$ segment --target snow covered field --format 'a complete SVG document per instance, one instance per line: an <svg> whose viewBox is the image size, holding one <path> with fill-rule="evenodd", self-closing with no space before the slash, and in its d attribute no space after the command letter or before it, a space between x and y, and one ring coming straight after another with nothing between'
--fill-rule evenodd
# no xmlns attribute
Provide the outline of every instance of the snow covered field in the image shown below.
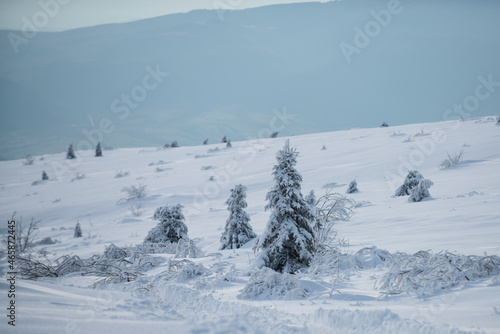
<svg viewBox="0 0 500 334"><path fill-rule="evenodd" d="M500 333L500 282L497 272L488 277L468 280L444 289L387 294L381 291L379 283L392 264L378 256L382 253L395 258L402 252L409 254L425 251L481 256L500 255L500 180L500 126L496 126L496 117L333 132L290 137L290 145L300 152L296 168L303 176L302 192L305 196L313 188L319 197L328 189L344 194L350 181L357 179L359 192L346 195L358 203L350 220L336 223L338 247L347 259L354 259L352 265L339 265L333 270L314 273L305 271L289 278L304 294L262 295L255 299L244 298L241 292L257 270L252 265L255 258L251 242L239 249L219 251L220 239L228 214L225 203L233 186L242 182L247 188L247 210L254 230L258 235L264 231L270 212L265 210L265 197L274 182L271 174L277 151L283 147L285 138L233 142L232 149L223 144L168 149L154 148L108 150L98 159L90 152L79 152L79 159L65 160L65 153L35 157L34 165L25 165L22 160L0 162L0 212L3 222L0 228L1 235L7 234L7 220L15 213L26 224L33 218L40 219L38 239L49 237L60 242L44 246L51 261L69 253L83 259L103 252L111 243L120 247L138 245L158 222L153 219L153 213L159 206L183 204L190 237L205 256L180 263L177 271L173 270L174 254L151 254L164 259L162 263L144 271L142 276L130 282L119 283L99 282L103 277L74 273L60 277L35 280L16 279L16 327L7 325L8 286L4 256L1 282L3 319L0 324L1 333L120 333L153 332L176 333L450 333L473 332ZM434 184L430 189L431 198L411 204L406 197L392 197L396 188L402 184L408 170L417 170ZM129 201L123 187L146 185L147 197ZM438 168L445 157L464 152L462 163L449 169ZM82 226L83 238L73 238L73 230L77 222ZM42 171L46 171L51 180L32 184L41 179ZM143 212L140 216L132 215L130 205Z"/></svg>

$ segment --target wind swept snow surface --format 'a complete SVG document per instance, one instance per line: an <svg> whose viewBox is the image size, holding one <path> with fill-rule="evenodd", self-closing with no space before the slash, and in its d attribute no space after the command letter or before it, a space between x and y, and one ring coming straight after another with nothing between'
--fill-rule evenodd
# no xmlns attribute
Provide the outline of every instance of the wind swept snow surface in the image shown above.
<svg viewBox="0 0 500 334"><path fill-rule="evenodd" d="M33 218L40 221L31 249L31 258L43 263L56 274L32 280L24 279L19 272L15 279L16 327L7 324L9 279L5 244L1 248L2 333L132 333L143 332L200 333L500 333L500 242L500 180L500 129L494 116L474 119L344 131L232 143L231 149L223 143L191 147L105 150L102 157L96 158L93 151L76 151L77 159L66 160L66 152L35 157L31 165L18 160L0 162L0 213L4 221L0 227L2 238L8 234L7 222L12 216L26 227ZM264 232L271 213L265 210L266 195L272 188L276 152L282 148L286 138L300 153L295 167L302 177L301 192L306 194L313 190L318 198L329 192L349 197L353 213L349 220L335 221L331 235L335 242L294 275L278 273L256 266L253 239L237 249L218 250L228 215L226 202L237 183L246 186L246 209L254 232L259 236ZM181 250L175 243L159 247L139 246L158 223L153 216L158 207L182 205L191 247L196 247L196 253ZM411 170L416 170L434 183L429 196L418 202L408 202L408 196L393 196ZM463 162L451 168L439 168L440 163L451 153L463 151ZM123 188L141 185L147 190L144 197L124 200ZM361 192L345 194L348 184L355 179ZM81 227L83 237L73 237L76 223ZM42 170L47 172L49 180L41 180Z"/></svg>

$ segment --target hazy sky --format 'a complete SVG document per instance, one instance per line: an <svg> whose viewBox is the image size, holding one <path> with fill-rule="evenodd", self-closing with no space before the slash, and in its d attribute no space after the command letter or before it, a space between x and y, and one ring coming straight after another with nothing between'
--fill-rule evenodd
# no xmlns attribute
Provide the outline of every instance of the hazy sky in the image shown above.
<svg viewBox="0 0 500 334"><path fill-rule="evenodd" d="M26 19L32 22L38 20L38 25L40 31L57 31L109 23L126 22L174 13L187 12L196 9L241 9L281 3L314 2L319 0L0 0L0 29L8 29L21 30ZM328 0L320 0L325 2Z"/></svg>

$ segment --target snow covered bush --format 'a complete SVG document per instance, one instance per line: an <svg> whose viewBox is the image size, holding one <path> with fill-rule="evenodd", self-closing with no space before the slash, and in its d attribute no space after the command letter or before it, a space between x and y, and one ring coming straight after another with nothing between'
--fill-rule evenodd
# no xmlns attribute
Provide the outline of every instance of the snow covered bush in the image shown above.
<svg viewBox="0 0 500 334"><path fill-rule="evenodd" d="M33 165L35 160L33 156L32 155L28 155L25 157L25 161L22 163L25 165Z"/></svg>
<svg viewBox="0 0 500 334"><path fill-rule="evenodd" d="M150 231L144 241L144 243L164 243L168 242L177 243L181 239L188 241L189 239L187 235L188 229L184 222L185 218L182 212L182 206L178 204L174 206L164 206L157 209L154 214L154 219L161 221L157 226Z"/></svg>
<svg viewBox="0 0 500 334"><path fill-rule="evenodd" d="M419 202L423 200L425 198L430 197L430 194L428 189L433 185L433 182L427 179L422 179L417 186L412 189L411 192L410 196L408 199L409 202Z"/></svg>
<svg viewBox="0 0 500 334"><path fill-rule="evenodd" d="M142 205L140 204L135 205L131 204L129 207L129 210L133 217L139 217L143 215L145 211L146 210L142 210Z"/></svg>
<svg viewBox="0 0 500 334"><path fill-rule="evenodd" d="M400 186L396 191L394 196L403 196L410 195L411 191L414 187L418 186L419 182L424 179L422 175L418 172L418 171L414 170L413 171L409 171L409 172L404 181L403 185Z"/></svg>
<svg viewBox="0 0 500 334"><path fill-rule="evenodd" d="M393 255L393 264L391 268L376 284L376 288L387 294L398 294L408 292L414 292L420 295L426 295L431 294L438 290L450 288L464 282L471 281L492 276L498 276L500 272L500 257L496 256L469 256L447 252L442 252L434 254L426 251L421 251L412 255L401 253L397 253Z"/></svg>
<svg viewBox="0 0 500 334"><path fill-rule="evenodd" d="M357 184L356 180L352 180L354 181L351 181L346 192L346 193L350 194L351 193L359 192L358 187L357 189Z"/></svg>
<svg viewBox="0 0 500 334"><path fill-rule="evenodd" d="M225 226L225 230L222 235L221 240L221 245L220 250L229 249L235 249L239 248L250 240L257 237L249 223L250 219L249 215L243 210L247 207L246 196L246 187L241 184L237 184L231 191L231 194L229 198L226 202L228 206L228 210L230 213Z"/></svg>
<svg viewBox="0 0 500 334"><path fill-rule="evenodd" d="M193 240L190 240L180 239L177 244L175 255L176 258L197 258L202 257L204 256L204 252L203 252L198 248L196 246Z"/></svg>
<svg viewBox="0 0 500 334"><path fill-rule="evenodd" d="M274 185L265 198L268 202L265 208L271 210L271 214L265 230L258 240L256 250L262 250L257 259L257 266L265 266L279 272L294 273L303 268L308 266L312 259L315 247L314 242L315 238L313 227L315 217L313 208L305 201L301 193L301 187L302 177L295 168L298 151L290 148L287 142L284 148L278 152L276 157L278 164L273 167Z"/></svg>
<svg viewBox="0 0 500 334"><path fill-rule="evenodd" d="M240 299L259 299L263 300L268 299L305 299L307 292L295 276L287 273L279 273L267 267L262 268L251 275L248 283L237 297Z"/></svg>
<svg viewBox="0 0 500 334"><path fill-rule="evenodd" d="M447 154L448 158L441 162L441 163L439 167L440 169L444 169L451 168L457 165L462 162L463 156L463 151L460 151L460 152L453 155Z"/></svg>
<svg viewBox="0 0 500 334"><path fill-rule="evenodd" d="M49 180L49 178L46 172L44 171L42 171L42 180L45 181Z"/></svg>

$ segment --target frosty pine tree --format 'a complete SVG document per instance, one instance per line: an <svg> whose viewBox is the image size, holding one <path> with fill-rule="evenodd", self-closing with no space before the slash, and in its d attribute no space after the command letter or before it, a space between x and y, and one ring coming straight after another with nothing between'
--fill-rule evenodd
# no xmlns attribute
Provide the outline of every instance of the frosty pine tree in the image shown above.
<svg viewBox="0 0 500 334"><path fill-rule="evenodd" d="M42 180L47 181L45 180L49 180L49 178L46 172L44 171L42 171Z"/></svg>
<svg viewBox="0 0 500 334"><path fill-rule="evenodd" d="M276 157L278 164L273 167L274 182L273 187L266 197L267 202L266 209L271 209L271 214L264 233L260 236L256 248L262 250L258 257L259 265L263 265L279 272L288 273L294 273L310 264L313 257L315 236L313 231L314 215L312 207L306 202L301 193L301 187L302 177L295 168L298 151L290 148L287 142L283 150L279 150Z"/></svg>
<svg viewBox="0 0 500 334"><path fill-rule="evenodd" d="M249 223L250 219L249 215L243 209L247 207L246 196L246 187L241 184L235 186L235 188L231 190L231 194L229 198L226 202L230 214L226 222L225 229L221 238L221 245L220 250L229 249L235 249L239 248L250 240L256 237L256 235L253 231Z"/></svg>
<svg viewBox="0 0 500 334"><path fill-rule="evenodd" d="M74 238L77 238L82 237L82 232L81 227L78 221L74 229Z"/></svg>
<svg viewBox="0 0 500 334"><path fill-rule="evenodd" d="M73 145L71 143L70 146L68 148L66 159L75 159L76 157L75 153L73 149Z"/></svg>
<svg viewBox="0 0 500 334"><path fill-rule="evenodd" d="M102 155L101 145L100 142L98 142L95 150L95 156L97 157L101 157Z"/></svg>
<svg viewBox="0 0 500 334"><path fill-rule="evenodd" d="M154 219L161 221L157 226L150 231L144 241L144 243L165 243L167 242L176 243L181 239L188 241L189 239L187 235L188 229L184 222L185 218L182 212L182 205L178 204L174 206L164 206L157 209L154 214Z"/></svg>

